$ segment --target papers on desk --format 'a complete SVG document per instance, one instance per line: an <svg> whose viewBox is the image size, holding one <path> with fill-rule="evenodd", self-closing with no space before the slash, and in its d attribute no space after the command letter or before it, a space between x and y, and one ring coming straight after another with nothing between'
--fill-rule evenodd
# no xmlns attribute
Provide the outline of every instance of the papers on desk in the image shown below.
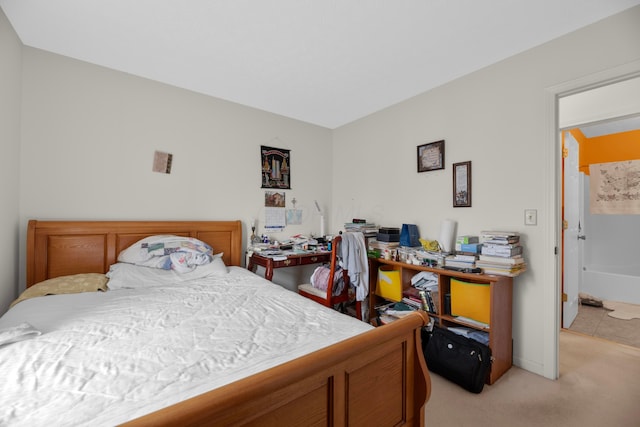
<svg viewBox="0 0 640 427"><path fill-rule="evenodd" d="M279 250L267 249L268 250L263 250L258 253L262 256L269 257L283 255L283 251Z"/></svg>
<svg viewBox="0 0 640 427"><path fill-rule="evenodd" d="M324 251L312 250L313 251L305 250L301 250L295 249L283 251L281 250L269 249L267 250L263 250L255 252L261 256L273 259L275 261L282 261L286 260L290 256L294 255L319 254L323 254L328 252Z"/></svg>

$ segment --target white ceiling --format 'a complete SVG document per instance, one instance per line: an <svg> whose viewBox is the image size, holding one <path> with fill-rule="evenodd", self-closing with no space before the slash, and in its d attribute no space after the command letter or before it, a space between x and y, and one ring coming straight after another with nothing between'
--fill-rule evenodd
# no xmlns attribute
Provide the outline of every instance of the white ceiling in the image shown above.
<svg viewBox="0 0 640 427"><path fill-rule="evenodd" d="M30 46L329 128L335 128L409 98L447 82L638 4L638 0L252 0L0 0L0 5L23 43Z"/></svg>

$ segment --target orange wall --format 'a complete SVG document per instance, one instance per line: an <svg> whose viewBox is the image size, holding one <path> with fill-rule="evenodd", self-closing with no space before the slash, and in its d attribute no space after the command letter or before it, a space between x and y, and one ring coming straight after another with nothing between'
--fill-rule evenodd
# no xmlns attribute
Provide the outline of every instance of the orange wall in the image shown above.
<svg viewBox="0 0 640 427"><path fill-rule="evenodd" d="M569 131L577 141L579 145L579 170L589 176L589 165L591 164L615 162L620 161L640 159L640 130L636 130L607 135L597 137L587 138L578 128L569 130Z"/></svg>

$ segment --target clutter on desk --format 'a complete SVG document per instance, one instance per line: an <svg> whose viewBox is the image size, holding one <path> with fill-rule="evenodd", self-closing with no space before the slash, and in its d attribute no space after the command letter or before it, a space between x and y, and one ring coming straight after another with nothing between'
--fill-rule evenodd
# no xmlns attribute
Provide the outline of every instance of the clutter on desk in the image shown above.
<svg viewBox="0 0 640 427"><path fill-rule="evenodd" d="M439 267L466 273L481 273L514 277L525 271L527 267L523 257L523 248L520 242L520 236L518 232L500 231L484 231L479 235L459 235L453 241L453 248L447 252L439 240L428 240L416 236L417 229L410 224L403 224L402 229L394 227L380 227L375 236L368 239L368 256L415 265L433 267ZM441 241L444 235L448 241L455 222L446 220L441 231ZM413 244L412 238L416 237L420 246L408 246L403 243L403 232L409 236L409 243Z"/></svg>
<svg viewBox="0 0 640 427"><path fill-rule="evenodd" d="M329 246L331 240L313 238L298 234L279 241L270 239L268 235L262 235L260 242L252 244L247 250L250 253L258 253L262 256L273 258L277 260L284 259L289 255L313 253L330 251Z"/></svg>

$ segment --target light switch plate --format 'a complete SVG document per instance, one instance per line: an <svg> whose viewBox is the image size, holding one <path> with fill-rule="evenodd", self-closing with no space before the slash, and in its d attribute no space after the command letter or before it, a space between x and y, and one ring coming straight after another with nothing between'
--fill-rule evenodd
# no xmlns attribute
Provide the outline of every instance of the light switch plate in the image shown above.
<svg viewBox="0 0 640 427"><path fill-rule="evenodd" d="M525 225L537 225L537 210L535 209L526 209L525 212L525 222L524 220Z"/></svg>

